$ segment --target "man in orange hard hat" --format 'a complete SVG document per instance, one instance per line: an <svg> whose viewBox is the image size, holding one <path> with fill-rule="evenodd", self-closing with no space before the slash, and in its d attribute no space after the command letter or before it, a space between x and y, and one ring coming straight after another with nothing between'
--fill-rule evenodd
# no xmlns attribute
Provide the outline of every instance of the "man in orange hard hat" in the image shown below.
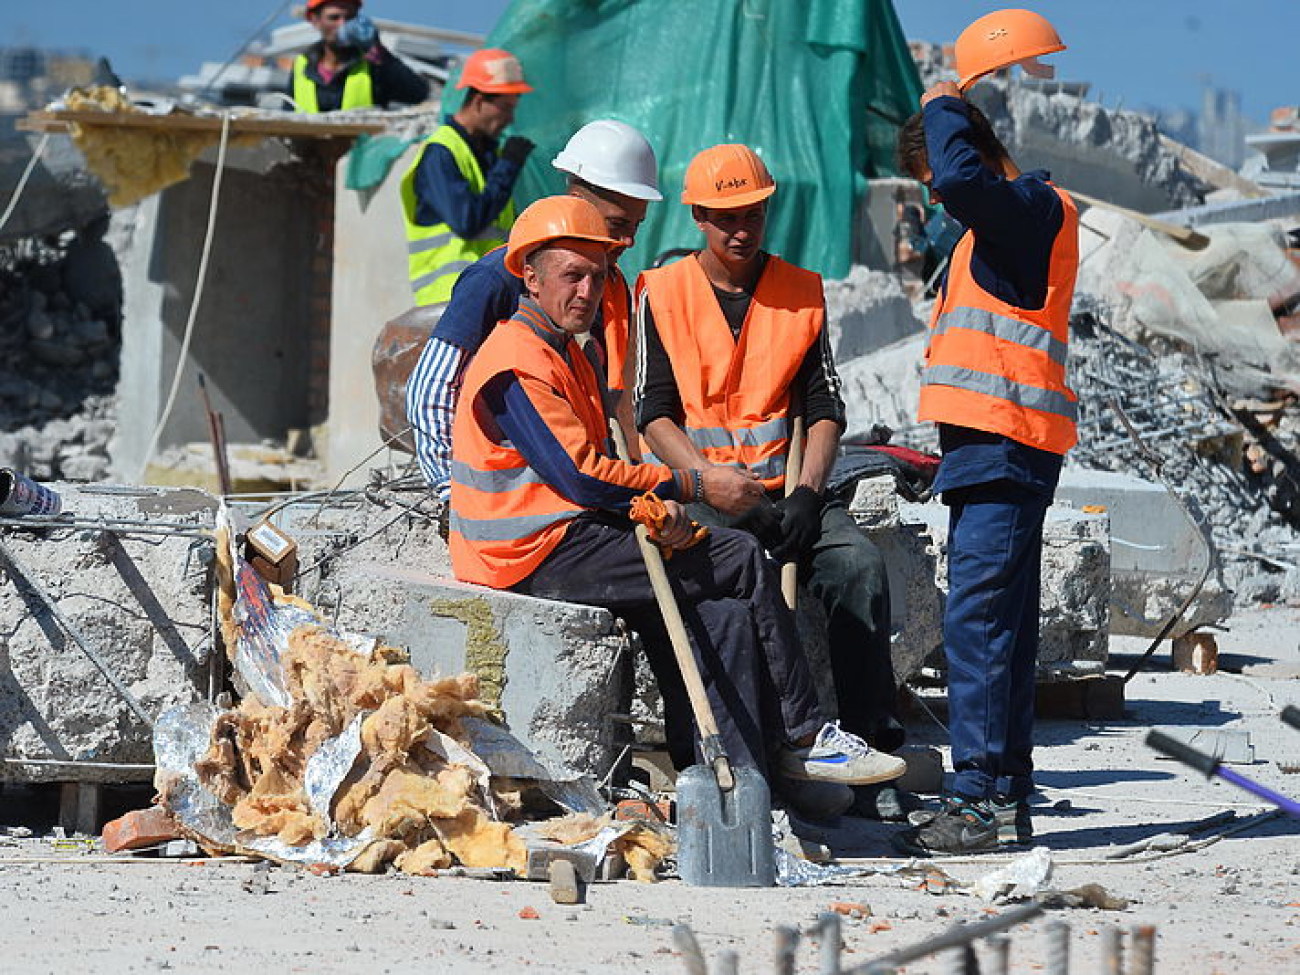
<svg viewBox="0 0 1300 975"><path fill-rule="evenodd" d="M903 728L896 716L896 687L891 662L888 581L883 559L840 503L823 495L846 417L827 337L821 277L762 250L768 205L777 186L762 159L748 146L729 144L702 150L688 166L682 198L705 237L705 248L679 261L641 274L635 305L640 363L635 391L635 420L655 458L672 466L740 471L762 489L732 505L692 508L697 520L748 529L782 562L796 562L802 579L827 609L829 646L842 726L878 748L863 755L889 779L903 773L904 760L889 754L903 743ZM795 787L784 795L796 812L827 818L859 802L859 812L902 816L901 793L882 803L880 793L811 796ZM798 415L806 424L806 457L793 490L783 497L792 426Z"/></svg>
<svg viewBox="0 0 1300 975"><path fill-rule="evenodd" d="M1068 322L1078 262L1077 213L1073 201L1040 171L1022 172L1000 141L986 117L963 97L963 89L987 73L1063 48L1051 24L1027 10L990 13L967 29L957 41L959 81L934 84L921 98L921 109L900 131L898 150L901 169L928 187L931 197L967 230L956 245L933 312L922 380L919 420L937 422L942 458L933 489L949 507L948 594L943 621L954 783L941 813L898 838L909 853L971 853L1030 843L1034 690L1038 638L1042 528L1066 451L1076 442L1076 397L1067 384Z"/></svg>
<svg viewBox="0 0 1300 975"><path fill-rule="evenodd" d="M599 309L611 249L617 247L599 211L585 200L564 196L541 199L525 210L512 230L505 256L507 270L521 277L527 290L514 315L489 334L469 366L453 432L450 550L454 572L461 580L543 597L603 606L623 617L638 631L663 624L629 513L633 499L650 490L663 501L667 515L654 540L673 555L667 563L729 758L767 775L770 763L814 781L867 782L879 775L865 744L823 721L809 670L774 572L751 535L722 528L699 540L682 503L697 498L724 506L752 483L734 470L624 463L611 448L602 373L591 365L580 345ZM674 666L671 658L651 657L656 674Z"/></svg>
<svg viewBox="0 0 1300 975"><path fill-rule="evenodd" d="M516 215L511 193L534 144L523 136L511 136L498 148L498 139L513 121L520 95L531 91L518 59L502 49L480 49L467 57L456 87L466 91L461 107L432 134L401 182L400 191L408 242L408 270L417 307L447 302L458 274L494 248L504 243Z"/></svg>
<svg viewBox="0 0 1300 975"><path fill-rule="evenodd" d="M305 17L320 32L320 40L295 59L291 75L289 92L299 112L313 113L399 104L416 104L428 98L429 83L381 45L374 23L361 11L362 0L308 0Z"/></svg>

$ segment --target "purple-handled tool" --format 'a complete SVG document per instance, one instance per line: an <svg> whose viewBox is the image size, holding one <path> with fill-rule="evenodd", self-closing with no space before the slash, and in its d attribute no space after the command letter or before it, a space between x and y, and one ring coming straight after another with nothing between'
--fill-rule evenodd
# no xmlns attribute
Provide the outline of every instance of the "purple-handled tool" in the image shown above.
<svg viewBox="0 0 1300 975"><path fill-rule="evenodd" d="M1300 819L1300 803L1278 793L1231 769L1223 767L1217 757L1203 753L1180 740L1158 731L1152 730L1146 735L1146 744L1158 751L1204 773L1207 778L1216 776L1274 805L1291 816ZM1300 723L1300 714L1290 716L1285 710L1282 717L1289 723Z"/></svg>

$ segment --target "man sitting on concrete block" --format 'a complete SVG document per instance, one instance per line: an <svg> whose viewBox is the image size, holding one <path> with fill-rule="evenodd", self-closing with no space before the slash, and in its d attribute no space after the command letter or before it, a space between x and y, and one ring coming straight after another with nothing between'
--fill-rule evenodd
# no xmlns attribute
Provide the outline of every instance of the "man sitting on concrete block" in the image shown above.
<svg viewBox="0 0 1300 975"><path fill-rule="evenodd" d="M882 781L902 775L906 765L823 719L808 666L773 569L752 535L716 528L699 541L681 502L696 498L727 510L762 489L760 483L732 468L674 469L655 464L633 465L617 459L611 446L600 348L585 339L601 301L610 250L616 247L597 208L576 197L550 197L529 206L511 230L505 267L521 277L528 293L513 316L491 332L468 369L453 431L450 549L455 574L466 581L536 596L602 606L624 617L635 628L655 628L660 614L628 512L634 497L652 491L665 503L668 518L654 540L672 554L667 564L724 743L733 762L758 768L775 793L796 806L806 789L839 789L851 801L848 785ZM674 675L674 663L653 649L664 641L646 641L656 675Z"/></svg>

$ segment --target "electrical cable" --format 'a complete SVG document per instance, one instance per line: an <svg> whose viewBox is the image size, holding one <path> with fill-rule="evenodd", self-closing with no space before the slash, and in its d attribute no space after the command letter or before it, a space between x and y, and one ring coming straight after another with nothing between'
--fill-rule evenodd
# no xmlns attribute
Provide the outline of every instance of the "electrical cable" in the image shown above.
<svg viewBox="0 0 1300 975"><path fill-rule="evenodd" d="M150 460L159 443L164 428L173 409L186 363L204 287L214 234L229 138L231 116L230 112L223 112L219 146L209 208L208 219L196 279L195 289L168 396L141 460L141 466L136 480L142 483Z"/></svg>
<svg viewBox="0 0 1300 975"><path fill-rule="evenodd" d="M205 96L222 76L244 53L252 42L258 38L271 24L288 10L294 0L286 0L249 35L227 61L222 64L198 93L199 98Z"/></svg>

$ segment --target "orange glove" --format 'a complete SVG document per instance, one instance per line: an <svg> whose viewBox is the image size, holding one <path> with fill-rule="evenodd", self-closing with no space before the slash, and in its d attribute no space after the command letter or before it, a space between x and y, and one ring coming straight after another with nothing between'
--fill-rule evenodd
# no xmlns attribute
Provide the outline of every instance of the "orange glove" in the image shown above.
<svg viewBox="0 0 1300 975"><path fill-rule="evenodd" d="M646 527L652 541L656 542L665 561L671 558L674 549L659 543L654 536L662 531L668 520L668 511L663 501L652 492L648 492L633 499L628 516L634 521ZM708 536L708 528L692 521L691 526L693 534L689 541L675 548L681 549L690 548Z"/></svg>

